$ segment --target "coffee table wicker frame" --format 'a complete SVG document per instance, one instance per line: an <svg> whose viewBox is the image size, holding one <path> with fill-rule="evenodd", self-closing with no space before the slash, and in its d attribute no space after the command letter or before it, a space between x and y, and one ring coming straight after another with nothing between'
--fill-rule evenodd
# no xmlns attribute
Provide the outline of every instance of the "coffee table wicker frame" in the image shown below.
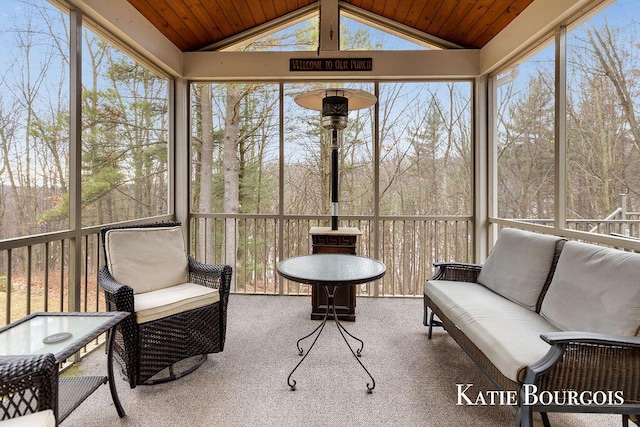
<svg viewBox="0 0 640 427"><path fill-rule="evenodd" d="M49 409L53 411L57 421L58 417L58 381L59 377L58 364L52 353L38 355L12 356L0 356L0 421L9 419Z"/></svg>

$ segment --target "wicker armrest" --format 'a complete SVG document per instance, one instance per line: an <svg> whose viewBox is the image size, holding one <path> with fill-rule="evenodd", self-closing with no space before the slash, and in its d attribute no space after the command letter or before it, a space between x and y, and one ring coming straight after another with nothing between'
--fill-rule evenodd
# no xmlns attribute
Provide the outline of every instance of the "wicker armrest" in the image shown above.
<svg viewBox="0 0 640 427"><path fill-rule="evenodd" d="M550 351L538 362L528 367L524 382L526 384L535 384L540 390L586 390L595 391L622 390L626 404L640 405L640 337L626 337L584 332L568 331L542 334L541 338L552 345Z"/></svg>
<svg viewBox="0 0 640 427"><path fill-rule="evenodd" d="M189 272L190 280L196 283L206 286L216 288L222 293L228 293L230 289L232 269L227 265L204 264L196 260L191 256L189 256Z"/></svg>
<svg viewBox="0 0 640 427"><path fill-rule="evenodd" d="M608 346L613 346L632 347L640 349L640 337L615 336L606 334L574 331L569 331L565 332L558 332L542 334L540 337L546 342L552 345L574 343L590 344Z"/></svg>
<svg viewBox="0 0 640 427"><path fill-rule="evenodd" d="M106 266L103 266L98 273L98 282L100 287L105 291L107 298L107 302L111 304L115 304L115 307L107 307L111 311L124 311L132 313L135 313L134 303L133 290L130 286L122 284L113 279Z"/></svg>
<svg viewBox="0 0 640 427"><path fill-rule="evenodd" d="M432 264L438 269L434 275L430 280L446 280L453 281L476 282L482 266L478 264L463 263L457 262L441 262Z"/></svg>
<svg viewBox="0 0 640 427"><path fill-rule="evenodd" d="M191 256L189 256L189 277L191 282L218 289L220 297L220 351L224 350L225 336L226 338L227 309L230 291L232 275L232 267L228 265L223 265L205 264L197 261Z"/></svg>
<svg viewBox="0 0 640 427"><path fill-rule="evenodd" d="M135 387L135 383L133 379L137 378L138 367L136 362L139 356L138 344L139 336L139 331L137 325L137 316L135 312L134 295L133 290L130 286L119 283L110 274L107 267L103 266L98 273L98 283L105 293L106 307L108 311L122 311L131 313L131 315L124 319L118 324L116 334L121 337L122 343L116 339L114 344L116 348L115 354L119 357L125 360L127 375L131 388Z"/></svg>
<svg viewBox="0 0 640 427"><path fill-rule="evenodd" d="M34 412L51 409L57 417L58 390L58 366L52 353L32 356L0 356L0 420L12 418Z"/></svg>

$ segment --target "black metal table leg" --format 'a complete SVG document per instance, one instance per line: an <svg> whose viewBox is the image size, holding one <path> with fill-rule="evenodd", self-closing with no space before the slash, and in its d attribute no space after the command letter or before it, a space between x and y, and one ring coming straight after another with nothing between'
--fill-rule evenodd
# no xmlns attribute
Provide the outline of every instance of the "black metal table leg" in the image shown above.
<svg viewBox="0 0 640 427"><path fill-rule="evenodd" d="M360 359L362 351L364 347L364 342L347 331L345 327L341 324L339 320L334 306L332 305L333 309L334 319L337 327L343 339L347 345L349 349L357 361L367 374L372 382L366 384L367 389L367 393L371 394L375 386L375 380L371 374L368 370L364 365ZM347 339L345 333L360 343L360 348L356 351L352 348ZM328 295L329 295L329 291L327 286L325 286ZM335 293L335 287L334 290Z"/></svg>
<svg viewBox="0 0 640 427"><path fill-rule="evenodd" d="M291 379L291 378L294 373L306 358L311 351L318 339L324 328L326 324L329 312L329 304L327 306L324 317L320 325L314 329L311 333L299 339L296 344L299 354L302 358L294 368L291 372L288 377L287 382L291 390L294 391L296 390L296 381ZM313 340L311 345L305 354L303 349L300 345L301 341L302 341L312 336L317 330L318 332Z"/></svg>
<svg viewBox="0 0 640 427"><path fill-rule="evenodd" d="M360 365L371 379L371 383L366 383L367 391L370 395L375 387L375 380L371 374L360 360L361 354L364 347L364 342L349 332L340 322L337 315L334 303L334 298L337 286L333 286L333 292L329 290L329 286L324 286L327 297L327 304L325 313L321 324L314 329L311 333L299 339L296 344L299 354L302 358L294 368L289 375L287 382L292 391L296 391L296 381L290 378L306 358L317 341L325 326L328 318L330 309L332 310L336 326L347 346ZM314 335L316 334L311 345L305 354L300 344L304 340ZM352 338L360 343L360 347L356 350L353 349L345 334Z"/></svg>
<svg viewBox="0 0 640 427"><path fill-rule="evenodd" d="M356 337L347 330L340 322L336 322L337 326L340 331L345 333L348 335L352 338L360 343L360 347L356 351L357 357L361 357L361 353L364 347L364 342L360 339ZM343 338L346 340L346 339L343 334ZM334 311L334 316L335 314L335 309Z"/></svg>
<svg viewBox="0 0 640 427"><path fill-rule="evenodd" d="M299 354L301 357L304 353L304 349L301 347L300 343L306 339L310 337L319 329L323 328L326 323L327 317L326 313L325 316L323 320L312 332L305 336L299 339L296 344Z"/></svg>

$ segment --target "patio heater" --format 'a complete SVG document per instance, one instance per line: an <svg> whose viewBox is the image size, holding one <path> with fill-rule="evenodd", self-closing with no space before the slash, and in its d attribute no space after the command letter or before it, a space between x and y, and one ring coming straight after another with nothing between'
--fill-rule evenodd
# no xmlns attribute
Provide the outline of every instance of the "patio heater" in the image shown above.
<svg viewBox="0 0 640 427"><path fill-rule="evenodd" d="M338 230L338 217L339 213L338 202L339 197L338 174L339 162L338 151L342 137L341 132L347 125L348 111L366 108L374 105L377 99L374 95L358 89L340 89L321 89L299 94L295 99L296 103L304 108L321 111L322 116L321 121L323 128L331 131L331 211L332 215L331 224L331 230Z"/></svg>

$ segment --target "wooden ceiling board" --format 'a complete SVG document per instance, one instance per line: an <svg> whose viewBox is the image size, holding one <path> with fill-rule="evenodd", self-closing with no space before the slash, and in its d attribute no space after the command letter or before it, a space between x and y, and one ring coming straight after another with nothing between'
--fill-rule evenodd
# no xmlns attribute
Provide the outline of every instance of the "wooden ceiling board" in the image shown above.
<svg viewBox="0 0 640 427"><path fill-rule="evenodd" d="M215 0L192 0L194 4L194 7L199 7L206 10L209 20L210 25L215 26L221 33L221 37L213 40L221 40L235 33L233 28L227 19L221 19L224 14L217 1ZM200 7L196 5L200 3Z"/></svg>
<svg viewBox="0 0 640 427"><path fill-rule="evenodd" d="M261 9L259 6L255 7L249 7L246 0L233 0L232 4L237 14L242 20L242 24L245 29L250 28L256 26L258 22L265 22L263 21L256 21L253 11L255 9Z"/></svg>
<svg viewBox="0 0 640 427"><path fill-rule="evenodd" d="M465 45L463 38L461 35L461 30L466 32L467 28L471 25L468 15L477 2L473 1L459 1L452 11L437 33L440 38L453 41L458 44Z"/></svg>
<svg viewBox="0 0 640 427"><path fill-rule="evenodd" d="M217 0L216 2L219 6L222 13L233 29L233 33L226 36L229 36L242 32L251 27L245 25L243 18L237 13L237 12L234 6L234 0Z"/></svg>
<svg viewBox="0 0 640 427"><path fill-rule="evenodd" d="M467 43L473 45L478 36L491 27L495 21L498 15L494 12L490 11L496 0L485 0L484 4L479 4L482 2L478 2L478 4L470 14L470 21L471 23L462 37ZM471 21L471 17L473 17L474 21Z"/></svg>
<svg viewBox="0 0 640 427"><path fill-rule="evenodd" d="M204 8L190 7L185 2L185 0L173 0L170 7L181 19L183 24L191 30L195 35L198 43L204 44L215 37L214 33L210 31L210 25L204 24L202 18L205 14L202 12ZM198 13L199 17L198 18L194 13L197 9Z"/></svg>
<svg viewBox="0 0 640 427"><path fill-rule="evenodd" d="M319 4L317 0L126 0L182 51L192 51L221 42L226 39L313 4ZM523 11L534 0L342 0L355 7L441 39L468 48L481 48Z"/></svg>
<svg viewBox="0 0 640 427"><path fill-rule="evenodd" d="M225 20L217 20L213 18L209 11L210 10L207 6L207 0L184 0L186 7L191 10L196 18L204 27L210 36L209 39L223 39L225 33L218 24L223 23Z"/></svg>
<svg viewBox="0 0 640 427"><path fill-rule="evenodd" d="M406 10L409 2L405 2L403 5L403 2L398 2L391 0L387 0L384 7L382 12L381 15L386 17L391 16L395 16L399 9L404 7L405 11L405 15L406 14ZM398 20L395 21L398 22Z"/></svg>
<svg viewBox="0 0 640 427"><path fill-rule="evenodd" d="M357 7L361 8L364 10L370 10L373 5L373 1L371 0L346 0L345 2Z"/></svg>
<svg viewBox="0 0 640 427"><path fill-rule="evenodd" d="M268 19L265 14L260 1L250 0L245 2L252 16L255 23L263 23L269 20Z"/></svg>
<svg viewBox="0 0 640 427"><path fill-rule="evenodd" d="M301 8L306 7L313 4L315 4L318 2L315 0L298 0L298 7L297 9L293 9L289 12L293 12L293 11Z"/></svg>
<svg viewBox="0 0 640 427"><path fill-rule="evenodd" d="M130 1L129 3L139 12L163 34L177 46L180 50L184 50L188 45L185 39L168 23L166 19L159 14L154 8L150 6L144 1L139 1L135 3Z"/></svg>
<svg viewBox="0 0 640 427"><path fill-rule="evenodd" d="M264 14L266 19L269 20L274 19L278 16L273 2L272 0L265 0L259 2Z"/></svg>
<svg viewBox="0 0 640 427"><path fill-rule="evenodd" d="M371 6L369 10L374 13L381 16L387 16L384 15L385 5L389 2L385 1L374 1Z"/></svg>
<svg viewBox="0 0 640 427"><path fill-rule="evenodd" d="M426 10L425 13L427 15L431 15L431 19L428 26L424 28L420 27L418 28L427 33L435 35L440 34L440 30L444 27L446 22L458 3L445 0L441 0L440 5L435 9Z"/></svg>
<svg viewBox="0 0 640 427"><path fill-rule="evenodd" d="M473 45L482 47L487 43L498 33L511 22L527 7L534 1L532 0L515 0L513 1L501 0L498 2L503 4L503 9L500 13L496 13L497 17L492 25L484 32L473 41ZM506 2L509 6L505 6Z"/></svg>
<svg viewBox="0 0 640 427"><path fill-rule="evenodd" d="M180 25L175 24L181 19L176 15L168 12L162 13L157 2L152 5L145 0L129 0L129 3L135 8L153 24L163 34L176 45L179 49L184 50L189 48L194 37L192 32Z"/></svg>
<svg viewBox="0 0 640 427"><path fill-rule="evenodd" d="M398 2L396 7L385 14L392 17L391 19L397 22L404 24L408 13L413 5L413 1L407 1L403 2Z"/></svg>
<svg viewBox="0 0 640 427"><path fill-rule="evenodd" d="M429 10L430 4L434 2L434 0L418 0L414 0L411 7L402 23L410 27L417 28L421 26L426 27L430 21L430 18L425 11ZM440 0L436 0L439 3ZM422 24L419 22L422 21Z"/></svg>
<svg viewBox="0 0 640 427"><path fill-rule="evenodd" d="M290 10L286 0L275 0L273 1L275 8L276 12L278 16L282 16L287 14Z"/></svg>

